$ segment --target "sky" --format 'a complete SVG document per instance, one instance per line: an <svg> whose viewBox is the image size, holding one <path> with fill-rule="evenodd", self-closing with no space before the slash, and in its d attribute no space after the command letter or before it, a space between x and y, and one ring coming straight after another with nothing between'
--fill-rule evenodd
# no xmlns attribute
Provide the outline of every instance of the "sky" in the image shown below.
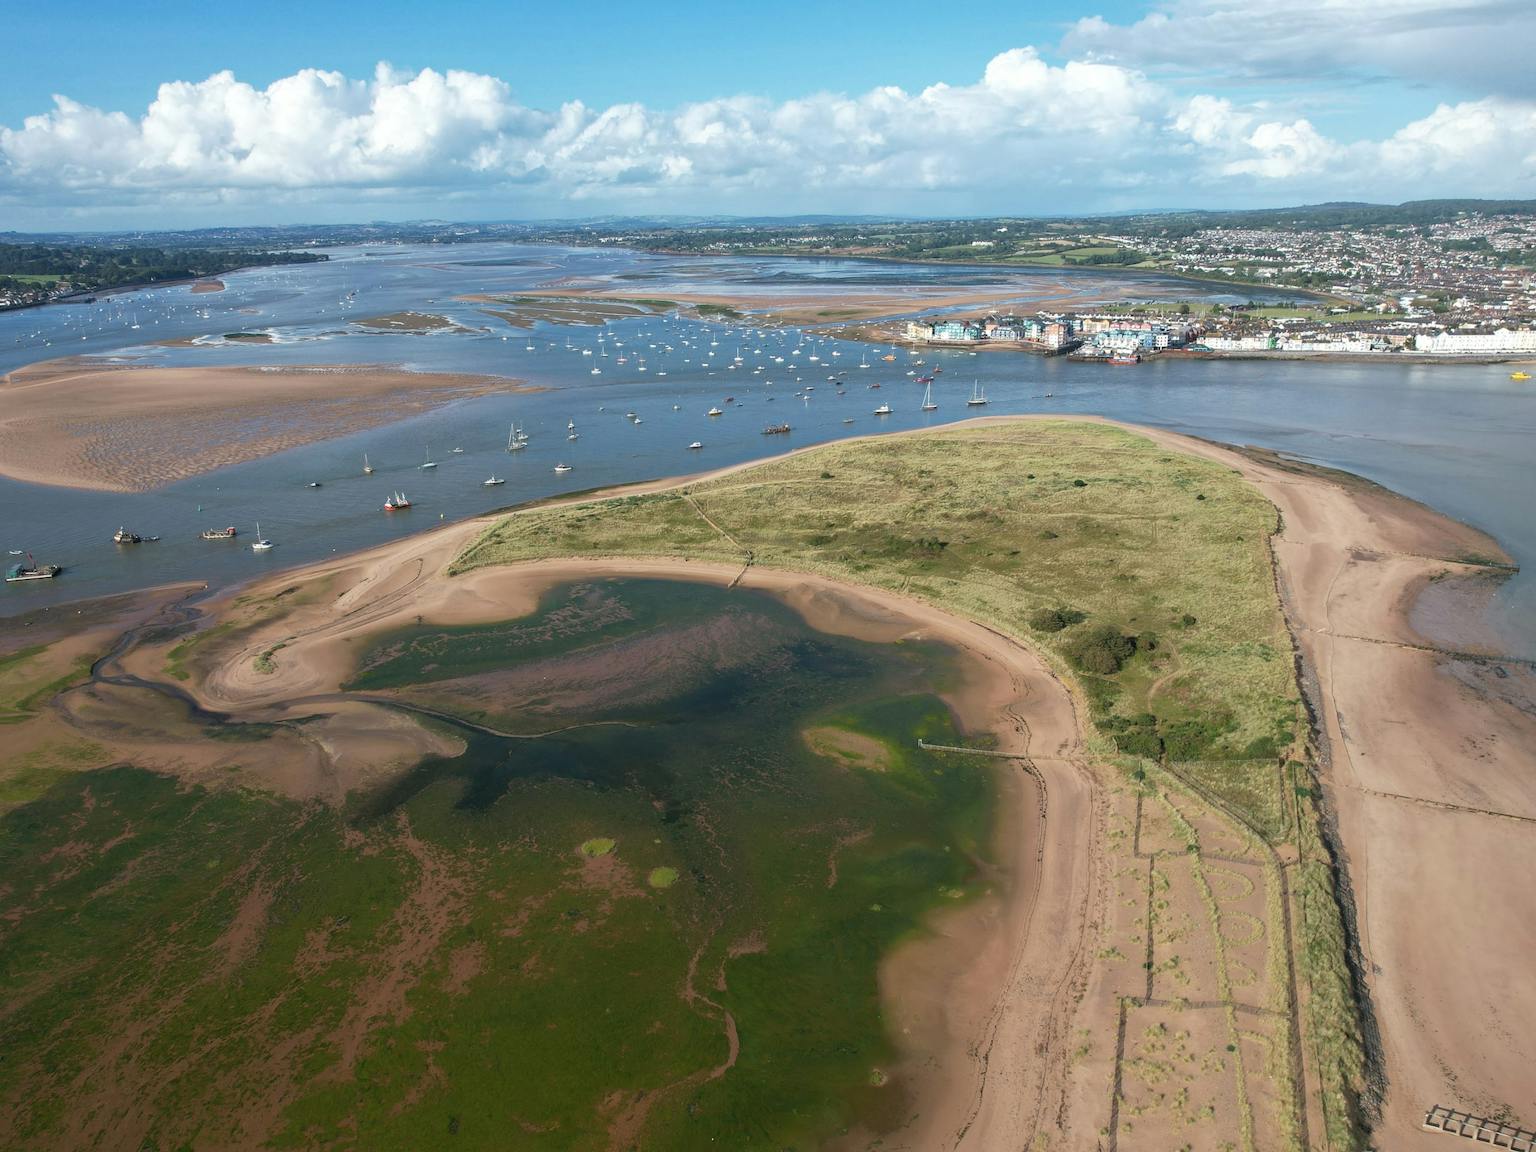
<svg viewBox="0 0 1536 1152"><path fill-rule="evenodd" d="M1536 73L1527 60L1536 32L1536 0L1263 0L1079 0L978 9L904 0L762 3L676 1L655 5L588 0L580 6L388 0L227 5L141 0L131 4L15 5L5 14L0 56L0 231L423 219L508 220L610 215L860 213L936 216L1060 214L1194 207L1262 207L1345 199L1390 202L1431 197L1536 197Z"/></svg>

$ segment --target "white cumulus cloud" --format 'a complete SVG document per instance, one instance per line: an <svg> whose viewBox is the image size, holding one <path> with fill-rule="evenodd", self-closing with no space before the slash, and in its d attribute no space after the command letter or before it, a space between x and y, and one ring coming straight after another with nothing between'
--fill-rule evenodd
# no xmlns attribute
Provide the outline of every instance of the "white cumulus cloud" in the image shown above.
<svg viewBox="0 0 1536 1152"><path fill-rule="evenodd" d="M574 99L552 110L525 106L502 78L459 70L402 72L382 64L365 80L308 68L258 89L228 72L163 84L142 113L95 109L59 94L50 109L0 131L0 203L65 210L80 205L335 203L365 198L434 204L453 198L517 215L522 205L582 204L594 210L819 211L1069 211L1185 204L1237 196L1276 202L1300 196L1383 198L1454 194L1512 195L1528 188L1536 152L1536 102L1494 95L1442 107L1380 140L1332 140L1308 120L1210 93L1187 94L1127 63L1100 58L1053 63L1029 46L995 54L975 83L908 89L883 85L858 94L819 92L780 102L736 94L666 109L628 102L597 109ZM1102 40L1115 30L1103 21L1087 21L1075 33ZM1147 21L1170 24L1184 17L1156 12Z"/></svg>

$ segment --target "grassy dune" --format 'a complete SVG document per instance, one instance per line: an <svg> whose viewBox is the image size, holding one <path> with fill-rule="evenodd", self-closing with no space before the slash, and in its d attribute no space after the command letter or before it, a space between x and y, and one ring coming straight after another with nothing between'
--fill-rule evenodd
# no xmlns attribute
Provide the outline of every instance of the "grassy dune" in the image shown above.
<svg viewBox="0 0 1536 1152"><path fill-rule="evenodd" d="M457 559L455 571L551 556L674 555L809 571L913 595L1026 640L1045 652L1081 686L1107 749L1201 764L1201 780L1268 830L1278 831L1275 760L1293 742L1301 713L1269 564L1267 537L1277 526L1275 509L1236 474L1213 463L1171 454L1143 437L1115 427L1068 421L1042 421L949 430L929 435L835 444L673 492L542 509L510 517L489 530Z"/></svg>

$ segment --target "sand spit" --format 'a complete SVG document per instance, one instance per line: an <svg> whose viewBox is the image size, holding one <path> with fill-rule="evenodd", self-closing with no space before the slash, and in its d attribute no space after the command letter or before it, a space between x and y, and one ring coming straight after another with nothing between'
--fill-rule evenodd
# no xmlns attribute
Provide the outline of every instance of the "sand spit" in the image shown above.
<svg viewBox="0 0 1536 1152"><path fill-rule="evenodd" d="M12 372L0 380L0 473L27 482L95 490L144 491L219 468L398 420L461 399L498 391L525 390L512 380L482 376L416 373L382 366L312 367L168 367L109 364L74 358L42 362Z"/></svg>
<svg viewBox="0 0 1536 1152"><path fill-rule="evenodd" d="M1128 802L1123 775L1089 760L1072 694L1026 646L915 599L802 574L668 559L535 562L447 577L451 561L491 520L470 521L266 581L222 602L237 638L213 648L188 686L209 706L257 721L341 709L325 699L349 672L358 636L422 618L447 624L499 619L531 611L542 588L577 577L637 575L742 584L777 592L816 626L885 642L918 632L963 649L971 674L949 697L969 730L992 729L1002 749L1027 754L1036 774L1006 770L998 834L1007 850L993 897L936 919L936 935L895 953L881 972L895 1030L912 1044L913 1066L895 1069L919 1091L911 1125L881 1141L886 1149L1020 1149L1041 1138L1056 1148L1099 1148L1115 1111L1107 1073L1126 976L1100 950L1127 915L1114 894L1127 849L1115 822ZM1284 609L1299 649L1325 755L1321 776L1350 889L1386 1092L1376 1146L1433 1152L1440 1140L1418 1128L1427 1107L1441 1103L1529 1121L1535 1115L1536 987L1523 978L1536 945L1536 835L1536 675L1522 663L1440 649L1410 628L1407 611L1419 589L1444 574L1481 573L1504 556L1487 536L1366 483L1157 430L1134 429L1172 448L1238 469L1281 509L1284 526L1273 542ZM1212 811L1185 811L1229 862L1209 871L1235 916L1262 916L1262 870ZM1161 865L1177 884L1191 882L1175 865L1187 855L1150 808L1144 828L1137 806L1137 842L1170 841ZM323 593L269 618L240 616L287 587L323 585ZM1247 1083L1259 1109L1280 1109L1258 1044ZM1314 1075L1306 1075L1308 1145L1322 1144ZM1162 1000L1171 1030L1205 1026ZM280 646L274 666L258 672L255 658ZM1158 1132L1141 1125L1137 1146L1157 1146ZM353 736L340 721L330 727L339 748ZM673 481L622 489L630 493L678 485Z"/></svg>

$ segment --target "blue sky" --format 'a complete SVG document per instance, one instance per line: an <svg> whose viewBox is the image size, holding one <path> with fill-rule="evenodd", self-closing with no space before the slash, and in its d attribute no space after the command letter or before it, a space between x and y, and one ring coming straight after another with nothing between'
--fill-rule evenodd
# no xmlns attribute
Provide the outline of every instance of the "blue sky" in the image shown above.
<svg viewBox="0 0 1536 1152"><path fill-rule="evenodd" d="M557 8L523 4L423 3L217 5L142 1L133 4L12 7L0 45L0 228L105 227L401 217L509 218L631 212L896 212L923 214L1059 212L1456 195L1518 195L1536 186L1536 91L1523 54L1536 30L1536 4L1506 0L1403 0L1367 8L1350 0L1293 0L1284 7L1236 0L1178 0L946 10L927 2L590 4Z"/></svg>

